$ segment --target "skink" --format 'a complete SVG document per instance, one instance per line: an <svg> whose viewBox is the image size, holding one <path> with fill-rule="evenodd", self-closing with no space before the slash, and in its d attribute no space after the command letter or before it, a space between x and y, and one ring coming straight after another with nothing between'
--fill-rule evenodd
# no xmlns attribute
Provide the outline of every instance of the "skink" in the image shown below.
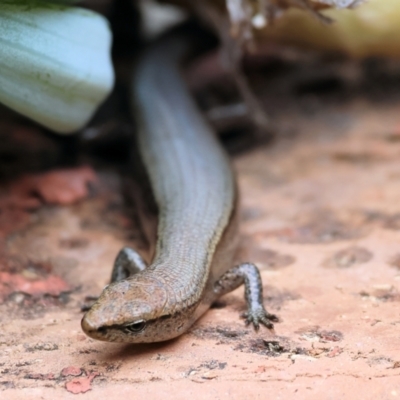
<svg viewBox="0 0 400 400"><path fill-rule="evenodd" d="M252 323L257 330L261 323L271 330L277 318L266 311L262 303L262 285L259 271L253 264L247 263L231 268L237 241L237 191L234 176L228 159L211 129L197 108L180 75L179 65L187 46L183 37L173 36L164 39L146 52L137 68L133 84L134 110L139 119L138 145L150 182L159 211L156 249L152 264L148 266L134 249L123 248L116 259L112 275L112 282L103 291L99 298L82 319L82 328L87 335L98 340L135 343L154 342L172 339L187 331L215 300L244 283L247 305L246 324Z"/></svg>

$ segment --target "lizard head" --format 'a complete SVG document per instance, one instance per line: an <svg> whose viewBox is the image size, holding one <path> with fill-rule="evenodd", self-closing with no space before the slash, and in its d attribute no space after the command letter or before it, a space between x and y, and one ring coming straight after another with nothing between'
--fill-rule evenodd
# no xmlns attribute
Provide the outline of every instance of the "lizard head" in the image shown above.
<svg viewBox="0 0 400 400"><path fill-rule="evenodd" d="M157 342L171 339L183 333L188 324L188 319L181 313L172 314L168 310L168 305L169 296L164 286L160 282L146 274L139 273L127 279L118 282L112 283L105 288L98 299L84 316L81 323L83 331L89 336L98 340L114 342L139 343Z"/></svg>

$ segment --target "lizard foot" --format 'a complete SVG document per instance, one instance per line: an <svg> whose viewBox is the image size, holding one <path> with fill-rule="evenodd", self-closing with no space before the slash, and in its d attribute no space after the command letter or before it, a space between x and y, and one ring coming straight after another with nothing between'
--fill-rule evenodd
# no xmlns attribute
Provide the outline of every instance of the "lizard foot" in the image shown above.
<svg viewBox="0 0 400 400"><path fill-rule="evenodd" d="M241 315L243 319L244 317L246 326L252 324L253 324L255 330L258 331L261 323L267 328L271 330L275 327L272 322L279 322L279 318L276 315L268 313L263 306L251 309Z"/></svg>

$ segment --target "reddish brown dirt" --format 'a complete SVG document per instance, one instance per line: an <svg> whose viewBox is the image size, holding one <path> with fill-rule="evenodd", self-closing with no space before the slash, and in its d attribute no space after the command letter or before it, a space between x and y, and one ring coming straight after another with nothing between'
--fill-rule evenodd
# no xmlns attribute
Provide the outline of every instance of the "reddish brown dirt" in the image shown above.
<svg viewBox="0 0 400 400"><path fill-rule="evenodd" d="M243 288L228 295L186 334L172 342L142 346L101 343L87 338L80 330L80 307L86 295L97 295L108 281L114 257L122 245L138 245L138 231L124 206L117 174L100 173L101 188L75 206L44 206L25 215L22 223L14 216L14 229L7 229L1 249L3 301L0 305L0 397L4 399L71 399L78 394L83 399L157 398L168 399L289 399L335 399L342 398L387 399L400 397L400 129L400 96L372 98L356 92L341 101L307 93L297 100L276 106L277 121L287 132L271 144L259 145L232 158L237 170L241 196L241 247L238 259L256 262L262 270L267 308L282 319L276 326L276 336L265 330L256 333L245 327L238 315L244 310ZM272 104L272 93L265 96L266 103Z"/></svg>

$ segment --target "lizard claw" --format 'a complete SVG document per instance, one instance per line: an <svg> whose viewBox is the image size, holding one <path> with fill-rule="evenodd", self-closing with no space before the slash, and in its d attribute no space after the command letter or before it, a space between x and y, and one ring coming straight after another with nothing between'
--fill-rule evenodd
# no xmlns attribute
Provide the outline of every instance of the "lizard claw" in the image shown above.
<svg viewBox="0 0 400 400"><path fill-rule="evenodd" d="M241 315L245 320L246 326L253 324L255 330L258 331L261 323L267 328L271 330L275 327L272 322L280 322L277 316L273 314L268 313L263 307L259 307L255 309L250 309L246 312Z"/></svg>

